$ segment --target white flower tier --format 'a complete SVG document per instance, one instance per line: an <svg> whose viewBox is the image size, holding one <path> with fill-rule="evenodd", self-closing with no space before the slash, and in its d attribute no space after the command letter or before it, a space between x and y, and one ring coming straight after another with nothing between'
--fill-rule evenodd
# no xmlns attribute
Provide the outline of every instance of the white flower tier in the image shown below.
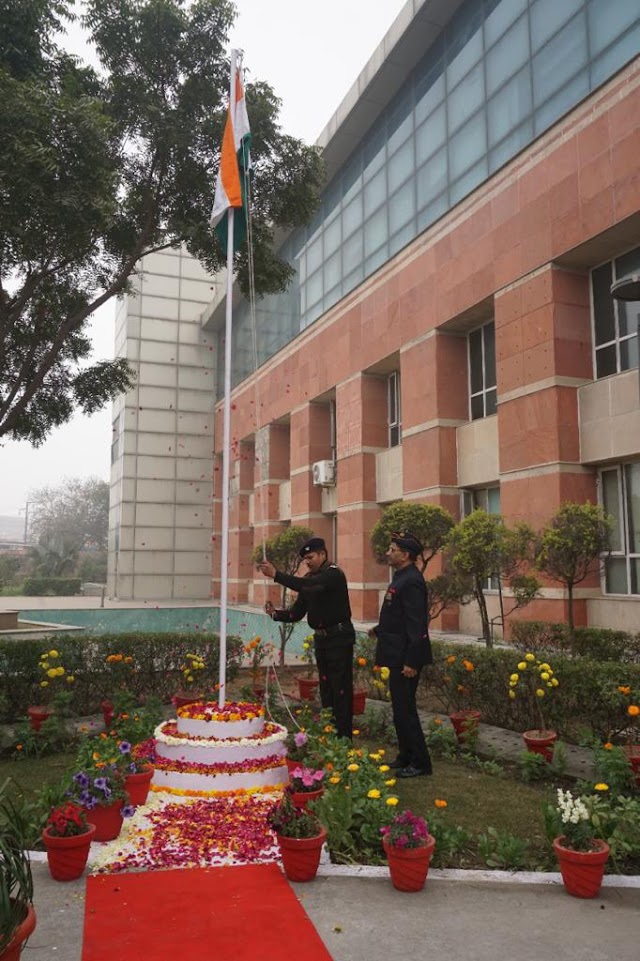
<svg viewBox="0 0 640 961"><path fill-rule="evenodd" d="M283 788L288 780L285 740L288 731L280 725L264 722L264 709L254 704L227 705L221 710L216 704L201 704L181 708L177 720L162 723L156 728L153 787L157 790L180 793L214 794L244 791L265 791Z"/></svg>

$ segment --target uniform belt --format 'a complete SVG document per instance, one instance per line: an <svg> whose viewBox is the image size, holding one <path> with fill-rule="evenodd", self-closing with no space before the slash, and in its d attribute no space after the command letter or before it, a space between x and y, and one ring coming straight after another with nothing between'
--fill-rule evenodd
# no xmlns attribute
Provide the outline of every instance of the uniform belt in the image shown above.
<svg viewBox="0 0 640 961"><path fill-rule="evenodd" d="M352 622L340 622L325 628L315 628L314 633L320 636L325 637L337 632L344 630L353 630Z"/></svg>

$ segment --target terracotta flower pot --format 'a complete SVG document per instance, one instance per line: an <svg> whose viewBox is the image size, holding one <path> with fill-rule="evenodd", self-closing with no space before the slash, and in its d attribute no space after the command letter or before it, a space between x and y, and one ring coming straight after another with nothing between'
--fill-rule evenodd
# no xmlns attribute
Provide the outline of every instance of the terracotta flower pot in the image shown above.
<svg viewBox="0 0 640 961"><path fill-rule="evenodd" d="M594 840L594 849L589 851L576 851L563 845L564 835L553 840L553 845L558 861L564 885L567 892L573 896L581 898L595 898L600 890L604 873L604 868L610 852L609 844L602 840Z"/></svg>
<svg viewBox="0 0 640 961"><path fill-rule="evenodd" d="M285 761L289 774L291 774L295 769L303 766L305 762L298 760L293 760L287 757L286 756Z"/></svg>
<svg viewBox="0 0 640 961"><path fill-rule="evenodd" d="M406 892L416 892L423 889L426 879L428 870L435 846L435 839L430 835L426 845L413 848L398 848L389 844L386 839L383 839L383 846L387 856L392 885L398 890Z"/></svg>
<svg viewBox="0 0 640 961"><path fill-rule="evenodd" d="M171 699L176 709L182 707L200 700L205 696L196 692L192 693L186 692L179 692Z"/></svg>
<svg viewBox="0 0 640 961"><path fill-rule="evenodd" d="M472 740L476 733L479 720L481 716L481 711L470 709L453 712L449 716L459 744L465 744L468 740Z"/></svg>
<svg viewBox="0 0 640 961"><path fill-rule="evenodd" d="M147 799L149 793L151 781L154 773L154 769L153 765L149 764L142 770L136 773L131 773L126 776L124 786L129 796L130 804L136 806L144 805Z"/></svg>
<svg viewBox="0 0 640 961"><path fill-rule="evenodd" d="M305 792L292 792L291 797L294 807L305 810L310 801L314 800L321 796L324 792L324 788L320 787L319 789Z"/></svg>
<svg viewBox="0 0 640 961"><path fill-rule="evenodd" d="M104 725L107 730L111 728L114 716L114 708L113 704L110 700L106 699L100 702L100 706L103 716Z"/></svg>
<svg viewBox="0 0 640 961"><path fill-rule="evenodd" d="M365 712L366 696L366 690L358 690L353 692L352 709L352 713L355 715L359 715Z"/></svg>
<svg viewBox="0 0 640 961"><path fill-rule="evenodd" d="M109 841L115 839L119 834L122 826L123 816L121 811L123 804L122 800L118 800L109 805L97 806L86 812L87 821L95 826L96 830L94 840L99 841Z"/></svg>
<svg viewBox="0 0 640 961"><path fill-rule="evenodd" d="M0 961L19 961L20 956L24 944L31 935L36 926L36 915L33 907L30 903L27 908L27 914L16 930L12 939L8 946L0 953Z"/></svg>
<svg viewBox="0 0 640 961"><path fill-rule="evenodd" d="M634 744L630 745L626 745L624 748L628 761L632 769L635 779L635 783L637 787L640 787L640 744Z"/></svg>
<svg viewBox="0 0 640 961"><path fill-rule="evenodd" d="M299 695L302 700L313 700L315 695L315 691L319 683L318 679L303 677L298 678Z"/></svg>
<svg viewBox="0 0 640 961"><path fill-rule="evenodd" d="M44 706L37 705L35 706L28 707L27 712L29 719L31 729L37 732L40 730L42 724L51 714L50 709Z"/></svg>
<svg viewBox="0 0 640 961"><path fill-rule="evenodd" d="M276 836L280 850L282 862L286 877L291 881L304 882L313 880L317 873L322 847L327 835L323 828L319 835L308 838L292 838L277 834Z"/></svg>
<svg viewBox="0 0 640 961"><path fill-rule="evenodd" d="M553 757L553 746L558 737L557 732L550 730L543 730L533 729L522 733L528 751L539 754L545 758L547 762L551 762Z"/></svg>
<svg viewBox="0 0 640 961"><path fill-rule="evenodd" d="M91 843L96 833L95 825L90 824L87 831L78 835L67 837L59 837L51 835L48 827L44 830L42 836L47 853L47 859L50 872L52 878L59 881L68 881L77 879L82 875L87 863Z"/></svg>

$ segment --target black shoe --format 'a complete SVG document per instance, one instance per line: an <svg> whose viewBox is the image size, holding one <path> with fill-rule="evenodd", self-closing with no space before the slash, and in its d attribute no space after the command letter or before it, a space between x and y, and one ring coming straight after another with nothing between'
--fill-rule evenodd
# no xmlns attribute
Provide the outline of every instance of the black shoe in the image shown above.
<svg viewBox="0 0 640 961"><path fill-rule="evenodd" d="M402 778L411 778L423 776L431 776L432 771L424 769L420 769L410 765L397 770L397 777Z"/></svg>
<svg viewBox="0 0 640 961"><path fill-rule="evenodd" d="M389 763L388 767L393 770L398 770L407 767L407 763L398 758L393 761Z"/></svg>

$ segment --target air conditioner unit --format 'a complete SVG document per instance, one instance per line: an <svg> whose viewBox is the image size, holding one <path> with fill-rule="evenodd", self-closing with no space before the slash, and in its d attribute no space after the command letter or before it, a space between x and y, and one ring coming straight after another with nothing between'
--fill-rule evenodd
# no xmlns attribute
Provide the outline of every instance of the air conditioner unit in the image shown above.
<svg viewBox="0 0 640 961"><path fill-rule="evenodd" d="M335 485L335 463L331 460L323 460L314 463L312 467L313 481L314 485L319 486L327 487Z"/></svg>

